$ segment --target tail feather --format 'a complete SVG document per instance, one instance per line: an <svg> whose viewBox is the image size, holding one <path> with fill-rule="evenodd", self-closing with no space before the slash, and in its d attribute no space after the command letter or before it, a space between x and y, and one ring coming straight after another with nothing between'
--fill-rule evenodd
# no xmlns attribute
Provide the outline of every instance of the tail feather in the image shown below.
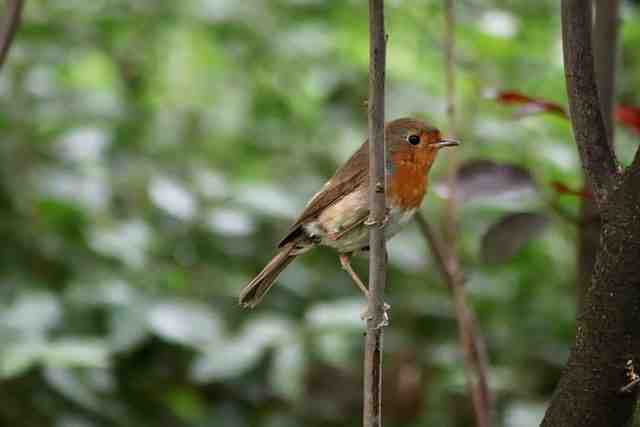
<svg viewBox="0 0 640 427"><path fill-rule="evenodd" d="M273 285L275 281L282 271L292 262L296 255L290 255L295 245L291 243L287 245L277 254L271 260L256 277L247 284L240 293L239 304L245 308L253 308L260 303L263 298Z"/></svg>

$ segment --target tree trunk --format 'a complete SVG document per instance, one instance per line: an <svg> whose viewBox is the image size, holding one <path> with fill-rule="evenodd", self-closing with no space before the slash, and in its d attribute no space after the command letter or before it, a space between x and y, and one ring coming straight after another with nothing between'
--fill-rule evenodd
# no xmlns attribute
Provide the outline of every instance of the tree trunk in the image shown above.
<svg viewBox="0 0 640 427"><path fill-rule="evenodd" d="M601 222L601 218L594 200L586 199L581 202L578 230L577 274L576 291L576 312L580 313L584 305L585 298L591 279L595 264L597 254L600 244ZM585 175L584 182L585 188L591 188Z"/></svg>
<svg viewBox="0 0 640 427"><path fill-rule="evenodd" d="M613 196L602 212L601 246L598 252L594 273L584 301L584 308L578 317L576 340L565 371L555 393L542 425L546 427L579 427L628 426L632 418L637 398L637 389L625 394L619 391L628 381L625 372L625 366L630 360L636 368L640 366L640 197L629 176L623 186ZM636 181L640 183L640 172L636 171Z"/></svg>
<svg viewBox="0 0 640 427"><path fill-rule="evenodd" d="M607 132L598 96L591 43L591 7L585 7L584 0L562 0L563 45L566 77L572 124L584 171L592 185L596 205L601 217L600 244L592 277L587 286L583 306L577 317L576 340L564 372L542 423L543 427L627 427L632 420L638 393L637 387L627 388L630 378L627 367L637 370L640 365L640 193L640 149L636 154L633 164L623 172L607 139Z"/></svg>

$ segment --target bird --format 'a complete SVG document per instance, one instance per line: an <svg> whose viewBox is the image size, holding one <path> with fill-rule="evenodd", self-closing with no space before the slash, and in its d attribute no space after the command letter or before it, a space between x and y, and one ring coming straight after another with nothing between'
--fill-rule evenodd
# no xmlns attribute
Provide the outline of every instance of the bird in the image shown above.
<svg viewBox="0 0 640 427"><path fill-rule="evenodd" d="M326 246L337 251L341 265L364 294L368 294L367 288L352 267L350 257L368 249L369 233L366 221L369 216L368 190L369 182L369 142L365 141L355 153L348 159L310 200L278 245L278 252L266 265L240 292L239 303L243 308L253 308L257 306L274 284L280 273L298 256L318 246ZM385 123L385 179L386 213L383 223L386 240L397 234L401 227L410 221L421 204L428 189L428 174L440 148L460 145L457 140L443 137L438 129L421 120L413 118L401 118Z"/></svg>

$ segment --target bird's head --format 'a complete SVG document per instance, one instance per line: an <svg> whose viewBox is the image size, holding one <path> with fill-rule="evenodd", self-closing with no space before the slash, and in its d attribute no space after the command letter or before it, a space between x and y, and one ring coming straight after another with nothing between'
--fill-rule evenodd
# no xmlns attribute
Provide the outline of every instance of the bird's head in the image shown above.
<svg viewBox="0 0 640 427"><path fill-rule="evenodd" d="M420 151L435 152L444 147L455 146L459 145L458 141L442 137L441 132L436 128L418 119L406 118L400 118L387 123L385 129L386 144L390 153L401 152L416 152Z"/></svg>
<svg viewBox="0 0 640 427"><path fill-rule="evenodd" d="M442 137L441 132L436 128L418 119L406 118L400 118L387 123L385 127L385 136L388 153L388 160L391 164L388 166L396 167L404 165L410 165L427 171L435 159L437 153L441 148L460 145L458 141Z"/></svg>

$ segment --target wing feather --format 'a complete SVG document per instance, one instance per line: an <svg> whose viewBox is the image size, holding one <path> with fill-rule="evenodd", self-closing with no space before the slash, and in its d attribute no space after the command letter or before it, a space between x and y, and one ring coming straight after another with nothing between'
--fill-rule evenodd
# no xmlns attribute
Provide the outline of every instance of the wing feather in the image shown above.
<svg viewBox="0 0 640 427"><path fill-rule="evenodd" d="M302 226L317 218L323 210L337 202L345 196L361 186L368 186L369 153L368 142L365 142L351 157L342 167L338 169L334 175L325 185L321 190L312 197L301 214L278 245L278 247L282 247L288 243L298 238L302 233Z"/></svg>

